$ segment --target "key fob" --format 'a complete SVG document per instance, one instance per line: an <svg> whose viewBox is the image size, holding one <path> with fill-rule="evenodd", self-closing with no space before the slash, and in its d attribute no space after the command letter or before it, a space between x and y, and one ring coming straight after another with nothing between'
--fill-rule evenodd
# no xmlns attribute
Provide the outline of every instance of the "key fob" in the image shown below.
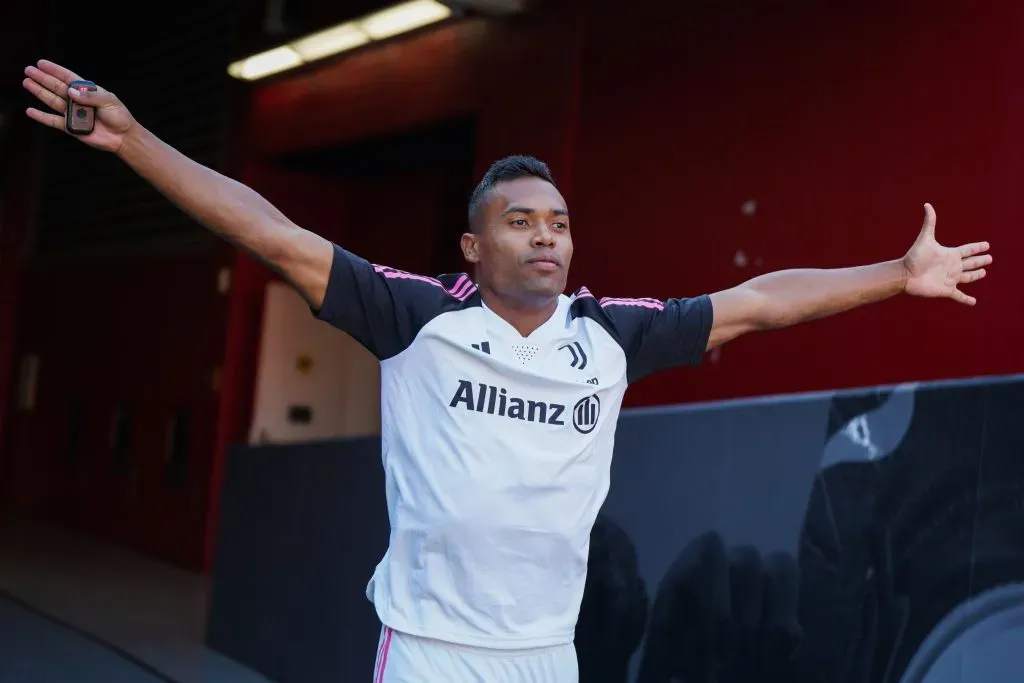
<svg viewBox="0 0 1024 683"><path fill-rule="evenodd" d="M95 107L85 106L72 100L68 96L67 103L65 125L67 132L76 135L88 135L93 131L95 122ZM93 82L85 80L77 80L69 84L68 88L76 88L82 91L97 91L97 86Z"/></svg>

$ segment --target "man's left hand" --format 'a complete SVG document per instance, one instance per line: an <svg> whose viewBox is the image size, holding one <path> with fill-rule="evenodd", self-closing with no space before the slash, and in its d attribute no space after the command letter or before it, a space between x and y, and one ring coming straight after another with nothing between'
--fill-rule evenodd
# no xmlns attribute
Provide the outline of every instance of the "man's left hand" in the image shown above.
<svg viewBox="0 0 1024 683"><path fill-rule="evenodd" d="M935 240L935 212L932 206L926 203L924 224L915 242L903 258L903 263L906 273L905 292L911 295L934 298L951 298L957 302L974 306L977 299L960 291L958 285L977 281L986 276L985 266L992 263L992 256L986 253L990 246L988 242L971 243L956 247L945 247Z"/></svg>

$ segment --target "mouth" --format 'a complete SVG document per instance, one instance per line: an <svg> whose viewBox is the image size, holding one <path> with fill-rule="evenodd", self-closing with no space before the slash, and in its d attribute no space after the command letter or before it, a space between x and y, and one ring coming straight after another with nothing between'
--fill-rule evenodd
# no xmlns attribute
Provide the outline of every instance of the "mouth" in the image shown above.
<svg viewBox="0 0 1024 683"><path fill-rule="evenodd" d="M559 262L553 257L542 256L532 258L527 261L527 264L543 270L550 271L557 270L560 266Z"/></svg>

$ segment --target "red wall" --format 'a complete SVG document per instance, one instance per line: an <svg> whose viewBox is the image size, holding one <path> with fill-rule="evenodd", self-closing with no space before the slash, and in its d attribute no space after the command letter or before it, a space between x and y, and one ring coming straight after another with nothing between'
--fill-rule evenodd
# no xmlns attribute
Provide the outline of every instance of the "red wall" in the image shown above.
<svg viewBox="0 0 1024 683"><path fill-rule="evenodd" d="M1024 12L1009 0L978 6L961 3L805 2L761 9L753 3L672 3L667 1L629 6L611 2L581 3L578 10L552 3L537 16L502 27L469 22L267 85L257 90L249 117L258 154L321 145L469 110L478 112L478 171L503 154L524 151L548 159L570 197L577 248L571 285L586 284L601 295L681 296L724 288L760 273L783 268L844 266L900 257L916 236L927 200L938 208L938 237L949 244L989 238L1001 263L1008 263L1019 243L1013 181L1020 175L1023 104L1012 79L1020 52L1014 32ZM698 370L679 370L646 380L630 392L628 406L1018 371L1024 331L1005 323L1006 312L1020 308L1024 291L1004 284L1008 273L997 265L988 280L970 287L981 303L973 310L946 302L899 299L812 325L742 338L713 356ZM757 200L755 216L740 212L746 200ZM749 257L745 268L732 263L740 249Z"/></svg>
<svg viewBox="0 0 1024 683"><path fill-rule="evenodd" d="M19 323L18 351L36 353L41 358L37 407L30 413L15 413L9 445L12 457L7 502L14 508L58 516L74 526L186 566L198 569L202 558L201 533L205 516L217 403L216 378L222 348L226 301L216 290L219 257L211 252L34 269L25 273ZM169 419L180 405L192 411L187 474L182 486L164 479ZM131 402L135 411L130 474L118 474L111 467L110 438L114 407L120 401ZM64 461L70 405L77 397L86 402L79 466Z"/></svg>
<svg viewBox="0 0 1024 683"><path fill-rule="evenodd" d="M658 403L1020 371L1024 331L1007 316L1024 305L1024 290L1012 284L1011 266L1021 245L1015 182L1020 177L1021 101L1018 82L1020 9L1012 1L979 3L876 2L747 4L712 10L687 3L640 5L625 15L601 10L593 15L583 78L582 116L575 168L577 239L581 241L576 274L595 291L622 295L671 296L720 289L762 272L791 267L844 266L900 257L916 237L926 200L936 205L938 238L950 244L989 238L998 257L989 279L969 288L981 301L975 310L944 302L900 299L812 325L739 339L698 372L682 370L655 377L633 388L631 403ZM749 198L758 201L757 215L746 218L739 208ZM752 264L740 269L732 264L737 250L744 250Z"/></svg>

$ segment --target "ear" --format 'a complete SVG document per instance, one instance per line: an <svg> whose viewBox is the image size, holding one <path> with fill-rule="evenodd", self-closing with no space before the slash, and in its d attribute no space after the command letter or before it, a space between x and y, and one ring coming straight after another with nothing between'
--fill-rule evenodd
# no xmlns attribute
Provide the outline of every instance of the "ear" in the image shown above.
<svg viewBox="0 0 1024 683"><path fill-rule="evenodd" d="M465 260L472 264L476 264L480 262L479 247L479 236L468 231L461 236L460 244Z"/></svg>

